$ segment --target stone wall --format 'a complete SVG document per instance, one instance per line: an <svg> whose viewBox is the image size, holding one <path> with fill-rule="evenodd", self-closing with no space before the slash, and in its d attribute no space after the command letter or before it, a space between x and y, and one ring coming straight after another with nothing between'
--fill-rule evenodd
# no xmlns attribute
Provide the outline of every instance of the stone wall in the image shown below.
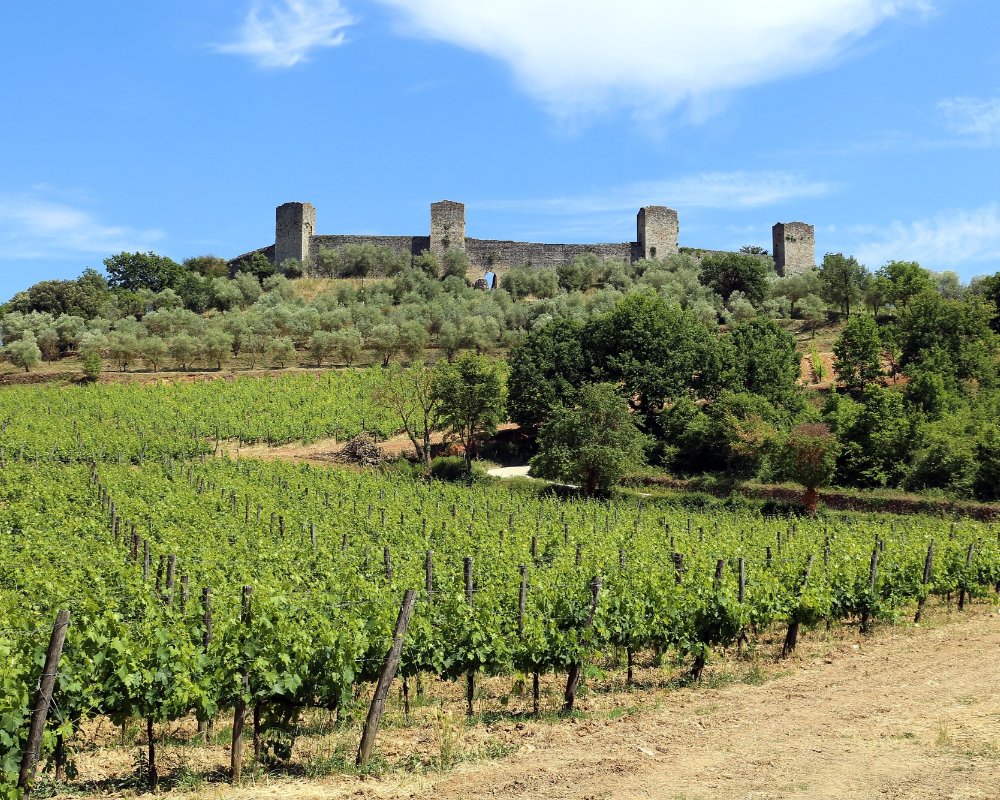
<svg viewBox="0 0 1000 800"><path fill-rule="evenodd" d="M772 250L776 272L782 276L804 272L816 266L814 226L802 222L776 223L772 229L773 246Z"/></svg>
<svg viewBox="0 0 1000 800"><path fill-rule="evenodd" d="M554 268L572 262L577 256L592 253L603 259L614 259L629 262L641 257L637 243L573 244L551 244L518 242L503 240L469 239L464 240L471 266L484 269L489 266L497 268L507 268L526 265L536 268Z"/></svg>
<svg viewBox="0 0 1000 800"><path fill-rule="evenodd" d="M371 244L377 247L386 247L398 254L406 256L415 256L430 248L430 238L426 236L382 236L350 235L320 235L311 237L310 256L315 257L321 247L329 249L337 249L349 245Z"/></svg>

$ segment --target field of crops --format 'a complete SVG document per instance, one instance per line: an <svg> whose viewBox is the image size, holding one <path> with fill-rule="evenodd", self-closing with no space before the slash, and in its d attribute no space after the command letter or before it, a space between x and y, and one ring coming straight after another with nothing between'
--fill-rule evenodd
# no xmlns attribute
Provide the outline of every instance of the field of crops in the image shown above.
<svg viewBox="0 0 1000 800"><path fill-rule="evenodd" d="M609 502L573 500L506 485L427 483L396 475L192 456L213 452L215 439L282 441L356 431L364 424L389 433L393 420L371 408L368 398L376 373L358 372L336 377L168 386L9 391L1 393L0 548L0 748L5 785L11 797L53 619L60 608L71 614L42 756L62 761L76 731L97 717L157 724L196 716L201 723L252 714L262 757L279 760L288 754L297 713L310 706L337 710L378 677L405 589L418 589L418 600L404 640L400 670L405 679L434 676L474 683L476 675L566 674L568 706L583 666L603 652L666 653L684 659L695 677L716 648L752 641L757 633L779 624L791 649L800 626L849 621L866 628L914 611L931 593L963 603L993 594L1000 580L1000 538L995 527L923 517L889 518L837 515L812 519L766 518L748 511L696 511L628 497Z"/></svg>

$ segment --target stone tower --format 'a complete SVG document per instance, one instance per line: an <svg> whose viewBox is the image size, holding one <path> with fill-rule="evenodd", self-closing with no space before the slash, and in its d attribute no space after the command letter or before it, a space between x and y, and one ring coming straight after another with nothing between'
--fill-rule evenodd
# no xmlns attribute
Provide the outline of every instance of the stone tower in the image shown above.
<svg viewBox="0 0 1000 800"><path fill-rule="evenodd" d="M465 222L465 206L461 203L445 200L431 204L430 244L430 251L441 260L447 250L466 251Z"/></svg>
<svg viewBox="0 0 1000 800"><path fill-rule="evenodd" d="M808 271L816 266L814 226L802 222L776 223L772 229L773 246L772 251L777 274L783 276Z"/></svg>
<svg viewBox="0 0 1000 800"><path fill-rule="evenodd" d="M311 239L315 232L315 208L311 203L289 202L276 208L275 246L274 263L279 266L285 259L292 258L304 263L309 260Z"/></svg>
<svg viewBox="0 0 1000 800"><path fill-rule="evenodd" d="M675 210L662 206L648 206L640 209L637 215L637 239L643 258L661 258L665 256L678 253L678 234L679 230L678 215Z"/></svg>

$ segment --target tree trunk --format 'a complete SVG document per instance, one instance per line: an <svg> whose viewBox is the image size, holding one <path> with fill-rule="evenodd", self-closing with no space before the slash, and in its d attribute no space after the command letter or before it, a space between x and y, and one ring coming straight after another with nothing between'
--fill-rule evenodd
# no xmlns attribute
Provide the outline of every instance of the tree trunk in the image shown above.
<svg viewBox="0 0 1000 800"><path fill-rule="evenodd" d="M706 663L706 659L704 653L699 653L696 657L691 672L691 679L695 682L700 682L701 680L703 671Z"/></svg>
<svg viewBox="0 0 1000 800"><path fill-rule="evenodd" d="M803 503L807 511L811 515L815 515L819 504L819 493L817 487L806 487L803 497Z"/></svg>
<svg viewBox="0 0 1000 800"><path fill-rule="evenodd" d="M781 654L781 658L787 658L793 652L797 645L797 639L799 628L799 622L793 621L789 623Z"/></svg>

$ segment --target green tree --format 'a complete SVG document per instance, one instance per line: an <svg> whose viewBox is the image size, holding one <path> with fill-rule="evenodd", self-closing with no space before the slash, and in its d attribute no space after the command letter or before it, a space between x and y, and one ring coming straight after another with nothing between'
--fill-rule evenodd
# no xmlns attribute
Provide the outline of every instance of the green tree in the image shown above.
<svg viewBox="0 0 1000 800"><path fill-rule="evenodd" d="M823 299L832 305L839 307L849 317L852 305L856 305L862 297L867 282L868 272L853 256L845 256L841 253L826 253L819 270Z"/></svg>
<svg viewBox="0 0 1000 800"><path fill-rule="evenodd" d="M848 386L861 388L874 381L881 375L881 363L882 345L878 327L873 317L857 314L849 319L846 326L834 345L837 372L841 380Z"/></svg>
<svg viewBox="0 0 1000 800"><path fill-rule="evenodd" d="M337 355L340 362L350 366L358 357L362 351L362 339L360 333L352 327L334 332L334 351Z"/></svg>
<svg viewBox="0 0 1000 800"><path fill-rule="evenodd" d="M648 439L638 429L628 404L611 384L586 384L579 388L574 406L555 410L538 435L538 453L531 461L532 472L539 477L581 485L586 495L607 494L628 469L644 463L644 449Z"/></svg>
<svg viewBox="0 0 1000 800"><path fill-rule="evenodd" d="M376 355L381 361L382 367L388 367L392 358L399 350L401 345L399 328L391 322L384 322L373 327L367 338L368 347L374 351Z"/></svg>
<svg viewBox="0 0 1000 800"><path fill-rule="evenodd" d="M775 406L788 409L793 414L798 412L802 405L798 384L801 372L801 359L794 337L773 321L761 318L742 323L734 327L722 340L723 386L735 392L747 392L763 396Z"/></svg>
<svg viewBox="0 0 1000 800"><path fill-rule="evenodd" d="M199 347L198 340L186 333L182 333L177 334L168 341L167 345L169 354L174 360L180 369L188 369L199 353Z"/></svg>
<svg viewBox="0 0 1000 800"><path fill-rule="evenodd" d="M221 328L213 326L207 329L203 336L201 343L201 353L206 361L216 365L216 369L221 371L223 367L232 357L234 340L233 336Z"/></svg>
<svg viewBox="0 0 1000 800"><path fill-rule="evenodd" d="M920 293L933 289L933 284L930 274L915 261L888 261L879 271L878 275L882 277L888 282L890 301L897 306L907 307L911 299Z"/></svg>
<svg viewBox="0 0 1000 800"><path fill-rule="evenodd" d="M506 417L506 382L501 365L480 356L469 354L452 364L440 363L434 367L433 395L440 403L441 422L450 433L456 436L464 448L466 463L473 459L481 436L494 434L497 427Z"/></svg>
<svg viewBox="0 0 1000 800"><path fill-rule="evenodd" d="M838 481L844 484L869 488L874 487L899 486L905 476L915 441L913 423L906 411L901 393L873 384L864 389L860 403L839 395L831 395L824 410L824 417L842 445L838 463Z"/></svg>
<svg viewBox="0 0 1000 800"><path fill-rule="evenodd" d="M3 348L4 353L9 361L16 367L23 368L26 373L41 362L42 353L33 335L27 334L22 338L10 343Z"/></svg>
<svg viewBox="0 0 1000 800"><path fill-rule="evenodd" d="M769 261L761 256L747 253L710 253L702 259L700 281L728 301L730 296L735 291L741 291L751 303L756 306L763 302L768 292L768 278L773 269Z"/></svg>
<svg viewBox="0 0 1000 800"><path fill-rule="evenodd" d="M818 505L818 489L829 484L832 480L836 470L837 459L840 449L839 443L826 424L818 423L800 424L791 430L782 449L781 457L784 474L804 487L803 503L810 514L814 514Z"/></svg>
<svg viewBox="0 0 1000 800"><path fill-rule="evenodd" d="M262 251L255 251L239 258L235 264L235 270L240 271L254 276L261 282L276 274L277 271L275 266Z"/></svg>
<svg viewBox="0 0 1000 800"><path fill-rule="evenodd" d="M939 351L946 355L938 359L941 369L947 369L957 380L975 379L985 386L997 386L998 338L990 326L993 309L979 297L971 297L965 300L947 300L929 291L915 296L901 315L898 324L901 368L922 362L932 353Z"/></svg>
<svg viewBox="0 0 1000 800"><path fill-rule="evenodd" d="M133 334L116 331L109 339L108 351L111 358L118 366L121 372L125 372L138 356L140 351L140 344Z"/></svg>
<svg viewBox="0 0 1000 800"><path fill-rule="evenodd" d="M1000 500L1000 425L994 424L985 427L978 438L976 449L976 459L979 465L974 485L974 489L977 499L984 501L991 501Z"/></svg>
<svg viewBox="0 0 1000 800"><path fill-rule="evenodd" d="M790 310L793 318L797 311L796 305L809 295L818 295L821 291L821 284L818 269L812 268L808 270L777 278L771 285L771 296L787 298L790 304Z"/></svg>
<svg viewBox="0 0 1000 800"><path fill-rule="evenodd" d="M873 275L867 284L864 293L864 301L871 309L873 315L877 317L879 310L883 308L886 304L892 301L893 295L892 285L888 278L880 272Z"/></svg>
<svg viewBox="0 0 1000 800"><path fill-rule="evenodd" d="M689 312L668 304L657 294L643 292L629 295L618 302L612 311L594 318L585 325L582 340L586 368L594 380L621 385L636 409L648 419L662 407L665 400L690 392L696 392L715 379L714 372L717 368L717 343L715 337Z"/></svg>
<svg viewBox="0 0 1000 800"><path fill-rule="evenodd" d="M583 325L569 320L560 319L532 329L517 347L512 349L509 356L510 369L508 406L511 419L526 428L536 429L551 416L553 410L562 406L572 406L576 389L584 381Z"/></svg>
<svg viewBox="0 0 1000 800"><path fill-rule="evenodd" d="M983 276L973 280L970 288L974 295L982 298L993 312L990 322L991 327L995 332L1000 333L1000 271L990 276Z"/></svg>
<svg viewBox="0 0 1000 800"><path fill-rule="evenodd" d="M290 337L276 337L271 340L268 345L268 352L272 360L279 368L284 369L288 363L296 361L296 351L294 343Z"/></svg>
<svg viewBox="0 0 1000 800"><path fill-rule="evenodd" d="M318 330L311 335L308 342L308 348L311 356L315 361L317 367L321 367L323 360L327 358L335 349L337 340L337 335L332 332Z"/></svg>
<svg viewBox="0 0 1000 800"><path fill-rule="evenodd" d="M214 255L202 255L184 259L181 264L186 270L208 278L229 278L229 265L226 260Z"/></svg>
<svg viewBox="0 0 1000 800"><path fill-rule="evenodd" d="M443 260L443 278L451 276L457 277L465 280L470 264L469 258L467 254L464 250L449 250L444 253Z"/></svg>
<svg viewBox="0 0 1000 800"><path fill-rule="evenodd" d="M166 358L168 354L168 349L164 340L158 336L147 336L140 344L140 353L153 372L159 371L159 368Z"/></svg>
<svg viewBox="0 0 1000 800"><path fill-rule="evenodd" d="M135 292L145 289L155 292L174 287L185 271L182 266L167 257L150 252L144 253L134 253L122 252L103 260L108 277L108 283L112 288Z"/></svg>
<svg viewBox="0 0 1000 800"><path fill-rule="evenodd" d="M442 398L435 390L435 372L423 364L416 364L405 369L399 366L393 366L385 374L382 382L375 391L374 398L376 402L390 409L397 415L404 430L413 445L416 457L429 471L431 464L431 434L442 428L443 423L441 418Z"/></svg>

